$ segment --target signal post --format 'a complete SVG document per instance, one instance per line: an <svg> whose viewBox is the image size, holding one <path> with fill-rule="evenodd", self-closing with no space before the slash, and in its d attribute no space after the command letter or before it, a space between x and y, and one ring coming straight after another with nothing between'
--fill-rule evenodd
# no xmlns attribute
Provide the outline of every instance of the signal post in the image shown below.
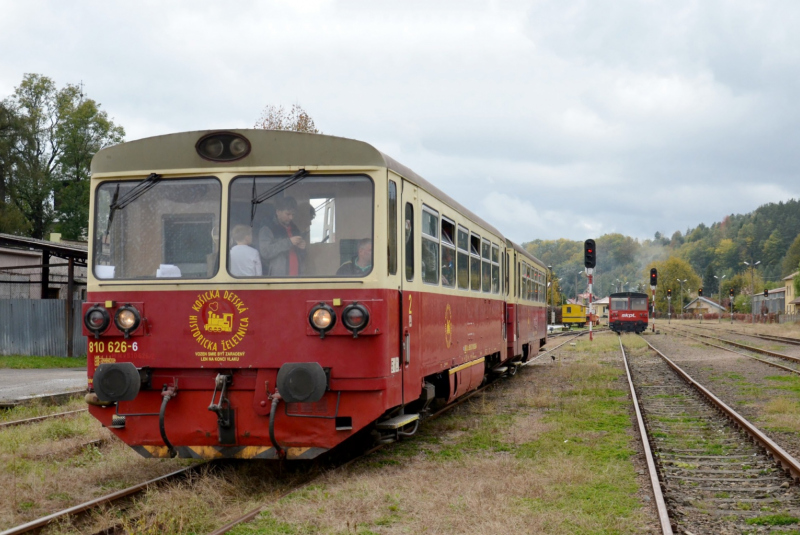
<svg viewBox="0 0 800 535"><path fill-rule="evenodd" d="M590 341L593 341L593 325L592 316L593 315L592 296L593 270L596 264L596 245L594 239L586 239L584 246L584 263L588 279L589 307L589 323Z"/></svg>
<svg viewBox="0 0 800 535"><path fill-rule="evenodd" d="M652 300L651 311L650 315L652 319L652 329L654 333L655 331L655 292L657 284L657 269L653 267L650 271L650 284Z"/></svg>

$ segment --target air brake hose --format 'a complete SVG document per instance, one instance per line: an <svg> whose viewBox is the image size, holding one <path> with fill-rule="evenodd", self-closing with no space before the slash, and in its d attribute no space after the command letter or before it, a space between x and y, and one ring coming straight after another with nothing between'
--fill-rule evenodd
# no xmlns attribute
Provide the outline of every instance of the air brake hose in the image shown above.
<svg viewBox="0 0 800 535"><path fill-rule="evenodd" d="M277 442L275 438L274 425L278 405L281 399L280 394L276 391L272 398L269 420L269 432L270 440L275 448L277 456L280 458L285 458L285 452Z"/></svg>
<svg viewBox="0 0 800 535"><path fill-rule="evenodd" d="M165 410L170 399L176 395L175 388L171 387L167 388L166 385L162 393L162 402L159 414L159 428L162 439L167 447L170 457L173 458L177 456L177 453L174 447L168 439L166 435L165 426Z"/></svg>

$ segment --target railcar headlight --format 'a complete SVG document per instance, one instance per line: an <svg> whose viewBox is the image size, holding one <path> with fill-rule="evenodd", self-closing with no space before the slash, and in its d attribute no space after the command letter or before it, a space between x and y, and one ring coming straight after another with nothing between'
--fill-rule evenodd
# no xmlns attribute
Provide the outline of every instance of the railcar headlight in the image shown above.
<svg viewBox="0 0 800 535"><path fill-rule="evenodd" d="M137 309L130 304L126 304L118 309L115 315L115 325L123 333L125 338L129 337L131 333L135 331L139 326L141 321L141 317Z"/></svg>
<svg viewBox="0 0 800 535"><path fill-rule="evenodd" d="M243 136L233 132L215 132L202 136L196 144L196 150L201 157L208 160L219 162L226 162L238 160L248 155L251 149L251 143Z"/></svg>
<svg viewBox="0 0 800 535"><path fill-rule="evenodd" d="M242 155L247 152L249 148L247 144L243 139L239 138L233 138L230 143L230 151L233 156L238 157Z"/></svg>
<svg viewBox="0 0 800 535"><path fill-rule="evenodd" d="M369 313L365 306L358 303L353 303L344 308L342 315L342 320L345 326L353 333L354 337L357 337L359 332L364 329L369 321Z"/></svg>
<svg viewBox="0 0 800 535"><path fill-rule="evenodd" d="M199 149L201 153L206 155L211 158L219 158L222 154L224 150L224 144L220 139L216 138L210 138L205 140L202 144Z"/></svg>
<svg viewBox="0 0 800 535"><path fill-rule="evenodd" d="M309 321L313 329L320 333L320 337L324 338L325 334L335 326L336 320L336 316L334 310L329 306L324 303L320 303L312 308L309 314Z"/></svg>
<svg viewBox="0 0 800 535"><path fill-rule="evenodd" d="M100 334L106 331L110 323L110 316L107 310L99 305L95 305L88 309L84 317L84 324L89 331L94 334L95 338L98 338Z"/></svg>

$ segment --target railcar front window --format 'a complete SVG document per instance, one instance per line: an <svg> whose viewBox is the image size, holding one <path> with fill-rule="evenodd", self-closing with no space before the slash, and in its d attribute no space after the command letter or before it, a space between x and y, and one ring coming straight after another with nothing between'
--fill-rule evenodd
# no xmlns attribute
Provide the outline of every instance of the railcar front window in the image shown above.
<svg viewBox="0 0 800 535"><path fill-rule="evenodd" d="M238 176L230 183L228 232L242 226L252 229L252 243L247 246L259 252L262 274L238 273L235 268L238 263L233 257L242 251L231 249L238 244L231 235L229 242L228 262L230 273L235 276L282 278L315 277L362 277L371 272L373 264L373 205L374 187L370 177L364 176L312 175L286 183L287 176Z"/></svg>
<svg viewBox="0 0 800 535"><path fill-rule="evenodd" d="M610 304L610 309L615 311L628 310L628 298L612 298Z"/></svg>
<svg viewBox="0 0 800 535"><path fill-rule="evenodd" d="M643 311L648 309L648 298L631 298L631 310Z"/></svg>
<svg viewBox="0 0 800 535"><path fill-rule="evenodd" d="M93 271L97 279L211 278L218 270L221 193L221 184L216 178L202 178L159 180L139 196L129 193L144 181L105 181L96 189L95 208L93 260Z"/></svg>

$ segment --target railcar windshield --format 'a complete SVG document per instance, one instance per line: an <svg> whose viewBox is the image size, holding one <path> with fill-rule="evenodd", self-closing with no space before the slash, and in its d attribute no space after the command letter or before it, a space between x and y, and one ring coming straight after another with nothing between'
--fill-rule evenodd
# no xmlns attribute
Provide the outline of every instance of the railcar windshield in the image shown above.
<svg viewBox="0 0 800 535"><path fill-rule="evenodd" d="M249 176L237 176L231 183L229 199L229 231L228 272L235 277L263 277L278 278L311 277L363 277L371 272L373 263L373 206L374 186L372 180L364 175L308 175L297 181L286 181L288 176ZM257 204L252 204L254 199L265 199Z"/></svg>
<svg viewBox="0 0 800 535"><path fill-rule="evenodd" d="M105 181L96 189L95 202L93 273L99 279L209 278L216 274L218 265L218 243L222 189L219 181L212 177L150 181ZM138 186L137 192L130 194Z"/></svg>
<svg viewBox="0 0 800 535"><path fill-rule="evenodd" d="M644 298L631 297L631 310L644 311L648 309L648 299L643 297Z"/></svg>
<svg viewBox="0 0 800 535"><path fill-rule="evenodd" d="M624 310L628 310L628 298L627 297L623 298L612 298L610 302L610 309L616 311Z"/></svg>

